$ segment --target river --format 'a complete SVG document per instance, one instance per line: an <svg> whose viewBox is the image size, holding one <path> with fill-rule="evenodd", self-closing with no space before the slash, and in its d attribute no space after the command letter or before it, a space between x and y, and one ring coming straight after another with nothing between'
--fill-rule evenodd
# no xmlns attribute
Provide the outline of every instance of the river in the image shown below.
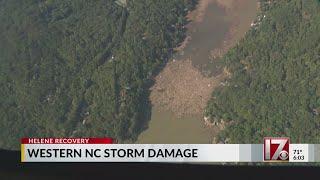
<svg viewBox="0 0 320 180"><path fill-rule="evenodd" d="M187 33L191 38L186 47L181 51L174 55L173 59L179 60L189 58L194 66L198 67L201 72L209 72L210 76L221 73L221 68L219 64L220 57L212 58L212 50L216 49L227 50L238 42L245 34L249 30L251 22L255 19L258 11L256 0L226 0L222 1L216 0L212 0L212 3L209 3L204 12L203 19L199 22L194 21L189 24ZM151 119L147 129L138 138L137 143L170 143L203 144L212 143L213 138L217 132L214 128L209 128L204 125L203 116L202 114L189 116L177 117L172 111L165 111L156 106L153 105Z"/></svg>

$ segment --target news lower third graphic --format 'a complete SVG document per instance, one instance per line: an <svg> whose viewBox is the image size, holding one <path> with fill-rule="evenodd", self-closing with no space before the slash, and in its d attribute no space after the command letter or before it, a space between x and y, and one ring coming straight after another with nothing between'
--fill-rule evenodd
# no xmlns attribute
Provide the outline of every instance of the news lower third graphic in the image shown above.
<svg viewBox="0 0 320 180"><path fill-rule="evenodd" d="M320 144L290 144L290 138L277 138L269 137L263 139L263 144L117 144L115 140L111 138L21 138L21 162L182 162L237 162L320 162Z"/></svg>

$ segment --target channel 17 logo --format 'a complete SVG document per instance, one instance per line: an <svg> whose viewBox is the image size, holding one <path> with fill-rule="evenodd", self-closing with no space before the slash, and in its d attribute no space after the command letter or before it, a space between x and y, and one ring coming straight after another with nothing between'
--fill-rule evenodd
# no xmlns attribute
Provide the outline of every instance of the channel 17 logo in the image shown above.
<svg viewBox="0 0 320 180"><path fill-rule="evenodd" d="M289 138L264 138L264 161L288 161L289 159L289 146L290 142Z"/></svg>

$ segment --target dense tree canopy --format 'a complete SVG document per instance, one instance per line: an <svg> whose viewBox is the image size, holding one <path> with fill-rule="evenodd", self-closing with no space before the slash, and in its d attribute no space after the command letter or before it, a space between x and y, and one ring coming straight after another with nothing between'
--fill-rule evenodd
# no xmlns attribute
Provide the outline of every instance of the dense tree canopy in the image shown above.
<svg viewBox="0 0 320 180"><path fill-rule="evenodd" d="M135 140L145 126L150 106L148 100L148 84L152 75L160 65L164 63L174 47L183 40L185 32L184 26L186 22L185 15L195 4L190 0L139 0L129 1L126 7L119 6L112 0L65 0L61 1L45 0L1 0L0 5L0 74L0 117L0 148L18 148L19 138L25 136L49 137L74 136L112 136L122 141Z"/></svg>
<svg viewBox="0 0 320 180"><path fill-rule="evenodd" d="M319 143L320 139L319 129L320 125L320 2L316 0L296 0L274 1L261 0L262 11L254 25L243 40L224 57L224 63L232 75L226 86L220 88L213 93L212 98L208 104L206 114L214 121L227 121L229 125L220 133L219 140L223 141L228 138L235 143L261 143L264 136L289 136L294 143Z"/></svg>
<svg viewBox="0 0 320 180"><path fill-rule="evenodd" d="M1 0L0 5L0 87L0 148L18 149L19 139L24 136L50 137L75 136L110 136L122 141L134 141L150 119L149 86L151 78L171 54L173 49L182 41L185 35L186 14L195 4L193 0L129 0L126 6L119 6L112 0L66 0L62 1L44 0ZM241 42L227 53L223 60L232 75L227 84L214 92L205 112L214 121L225 121L229 124L219 135L220 140L230 139L236 143L260 143L263 136L290 136L293 142L316 143L320 141L318 133L320 126L320 3L316 0L285 0L277 1L261 0L261 13L258 17L256 23Z"/></svg>

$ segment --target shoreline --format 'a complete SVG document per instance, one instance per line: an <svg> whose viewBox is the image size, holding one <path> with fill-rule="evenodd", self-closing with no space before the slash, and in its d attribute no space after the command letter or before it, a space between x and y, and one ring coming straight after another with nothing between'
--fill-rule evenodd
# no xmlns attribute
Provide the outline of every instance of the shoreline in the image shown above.
<svg viewBox="0 0 320 180"><path fill-rule="evenodd" d="M213 76L206 76L204 72L199 68L189 62L193 60L187 59L170 60L155 78L155 84L150 88L151 92L150 99L154 109L155 105L160 111L170 111L175 114L177 118L195 115L202 115L214 89L221 85L221 83L228 75L223 71L217 75ZM238 43L240 39L244 37L246 33L241 33L241 22L236 13L247 4L251 2L248 0L244 3L239 0L200 0L199 3L193 11L189 12L186 18L191 21L188 25L188 31L192 30L192 27L197 25L203 21L208 10L210 4L214 3L225 11L224 18L228 18L231 23L223 39L223 40L217 48L212 48L208 54L208 58L212 63L221 58L233 47ZM179 46L175 48L177 54L184 51L192 42L192 31L190 36L189 33L184 41ZM252 18L247 24L249 30ZM258 6L257 0L254 6ZM239 3L243 3L244 5L239 6Z"/></svg>
<svg viewBox="0 0 320 180"><path fill-rule="evenodd" d="M222 66L220 74L213 76L207 76L200 68L191 63L198 59L191 59L185 56L182 56L168 61L164 67L154 79L155 83L150 89L150 101L152 105L152 110L157 112L152 114L149 127L139 138L138 142L144 143L151 140L163 142L164 141L173 142L171 138L167 137L163 139L157 137L158 131L166 132L175 136L175 133L182 135L186 132L178 130L185 128L196 136L193 140L199 142L204 141L199 139L208 137L211 144L214 139L224 126L206 123L204 115L205 109L214 89L225 85L224 81L230 75ZM211 44L202 43L201 38L210 38L214 41L213 46L216 43L207 54L195 57L208 58L208 63L213 63L227 53L229 49L235 46L245 35L250 26L251 21L256 17L256 9L252 8L257 6L257 0L250 0L241 1L242 5L238 7L239 0L200 0L196 8L187 15L188 20L192 20L187 26L188 30L186 38L179 46L175 48L177 54L187 50L189 54L198 53L192 49L197 49ZM210 32L218 25L222 23L223 21L228 28L226 33L225 31L222 41L221 36L217 39L213 36L207 37L211 33L202 35L202 32L196 31L191 31L196 27L209 28ZM209 23L207 15L216 15L208 12L208 8L215 11L217 6L223 8L216 20L212 18L213 24L199 26L204 22ZM249 6L254 16L249 18L244 7L249 4L253 6ZM241 13L246 14L238 18L234 18L237 13ZM175 138L178 142L183 142L187 139L183 139ZM205 130L209 135L203 135ZM208 6L215 2L215 6ZM192 128L195 123L197 127ZM193 37L194 33L196 33L196 37ZM194 44L195 40L198 43ZM204 53L204 50L199 53ZM185 136L190 136L186 133Z"/></svg>

